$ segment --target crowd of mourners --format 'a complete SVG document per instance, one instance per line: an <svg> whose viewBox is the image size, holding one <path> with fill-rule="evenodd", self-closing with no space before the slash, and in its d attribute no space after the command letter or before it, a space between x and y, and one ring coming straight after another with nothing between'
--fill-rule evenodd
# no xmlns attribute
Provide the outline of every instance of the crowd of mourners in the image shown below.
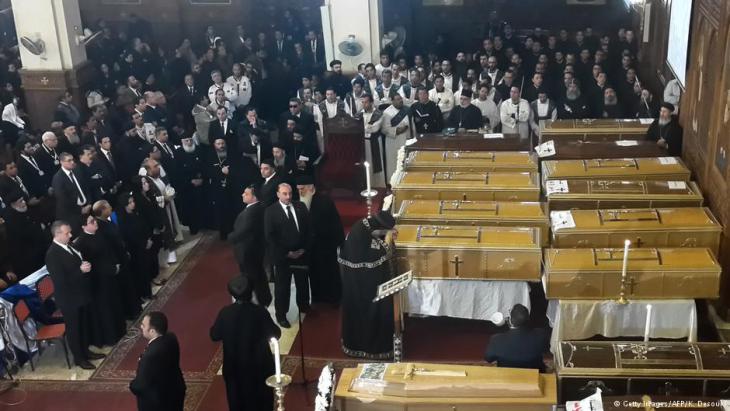
<svg viewBox="0 0 730 411"><path fill-rule="evenodd" d="M227 238L242 207L241 192L254 185L259 200L268 205L277 201L278 187L268 182L295 184L317 178L317 169L326 159L323 121L338 114L366 118L366 137L375 132L373 113L386 113L379 138L453 129L486 129L496 132L516 132L530 139L540 119L623 118L657 117L659 103L636 76L637 41L631 30L597 34L590 29L569 31L516 30L493 15L485 25L486 37L477 49L432 47L384 47L378 61L359 65L355 76L344 76L341 61L325 61L324 41L318 31L290 10L282 10L272 28L254 32L240 25L229 38L212 25L198 36L184 39L171 51L159 44L148 21L133 14L123 26L100 20L93 27L103 33L86 48L97 74L84 96L68 91L60 95L51 124L30 124L20 80L17 47L0 51L0 100L2 104L2 162L0 172L0 289L5 289L45 266L50 244L61 244L71 253L79 252L97 275L87 291L90 304L83 320L90 325L89 343L96 346L114 345L126 332L125 320L136 319L145 300L153 299L152 285L164 283L159 268L177 261L175 249L187 234L214 229L222 240ZM392 172L392 160L383 157L382 166Z"/></svg>

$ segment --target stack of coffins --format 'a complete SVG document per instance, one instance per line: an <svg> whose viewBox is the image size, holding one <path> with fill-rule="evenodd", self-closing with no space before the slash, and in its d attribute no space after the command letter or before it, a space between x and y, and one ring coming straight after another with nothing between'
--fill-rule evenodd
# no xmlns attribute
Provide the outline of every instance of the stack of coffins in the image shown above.
<svg viewBox="0 0 730 411"><path fill-rule="evenodd" d="M407 151L400 171L391 179L398 219L396 249L399 272L411 270L416 278L441 279L501 280L540 281L540 253L547 240L547 216L540 200L540 181L536 156L528 151L499 151L499 138L487 138L481 135L451 137L425 136L410 146L424 148ZM449 138L461 140L461 150L449 143ZM432 147L448 147L444 151ZM509 136L502 137L508 141L513 138Z"/></svg>

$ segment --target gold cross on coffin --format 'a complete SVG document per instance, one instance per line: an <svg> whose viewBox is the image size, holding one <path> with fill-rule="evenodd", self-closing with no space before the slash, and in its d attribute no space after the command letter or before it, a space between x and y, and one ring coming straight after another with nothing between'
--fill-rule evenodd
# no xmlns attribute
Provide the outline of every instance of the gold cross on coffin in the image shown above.
<svg viewBox="0 0 730 411"><path fill-rule="evenodd" d="M455 255L453 260L448 261L453 264L454 264L455 274L456 277L459 277L459 266L465 262L461 261L459 255Z"/></svg>
<svg viewBox="0 0 730 411"><path fill-rule="evenodd" d="M634 287L639 283L632 277L631 277L627 280L627 284L629 288L629 295L633 295L634 293Z"/></svg>

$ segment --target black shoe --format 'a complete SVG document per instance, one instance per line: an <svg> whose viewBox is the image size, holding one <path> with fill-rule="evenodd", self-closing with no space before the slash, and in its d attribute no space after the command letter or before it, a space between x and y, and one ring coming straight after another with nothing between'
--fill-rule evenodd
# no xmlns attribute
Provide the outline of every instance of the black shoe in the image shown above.
<svg viewBox="0 0 730 411"><path fill-rule="evenodd" d="M76 364L76 366L85 370L93 370L97 368L93 365L93 364L88 361L82 361Z"/></svg>
<svg viewBox="0 0 730 411"><path fill-rule="evenodd" d="M291 328L291 323L290 325L289 321L285 318L281 319L277 319L277 321L280 326L280 327L288 329L289 328Z"/></svg>
<svg viewBox="0 0 730 411"><path fill-rule="evenodd" d="M90 352L87 354L87 358L90 360L96 360L105 358L106 356L105 354Z"/></svg>

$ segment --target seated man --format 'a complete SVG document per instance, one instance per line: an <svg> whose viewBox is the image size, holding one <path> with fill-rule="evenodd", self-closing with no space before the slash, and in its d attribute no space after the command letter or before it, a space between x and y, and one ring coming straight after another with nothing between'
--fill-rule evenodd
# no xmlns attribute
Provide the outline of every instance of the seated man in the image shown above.
<svg viewBox="0 0 730 411"><path fill-rule="evenodd" d="M517 303L511 310L509 318L510 330L505 333L497 334L491 337L485 355L485 360L490 363L496 363L497 367L528 368L538 369L542 372L546 371L543 359L543 352L546 351L548 340L547 336L543 329L532 329L527 325L529 318L529 312L526 307Z"/></svg>

